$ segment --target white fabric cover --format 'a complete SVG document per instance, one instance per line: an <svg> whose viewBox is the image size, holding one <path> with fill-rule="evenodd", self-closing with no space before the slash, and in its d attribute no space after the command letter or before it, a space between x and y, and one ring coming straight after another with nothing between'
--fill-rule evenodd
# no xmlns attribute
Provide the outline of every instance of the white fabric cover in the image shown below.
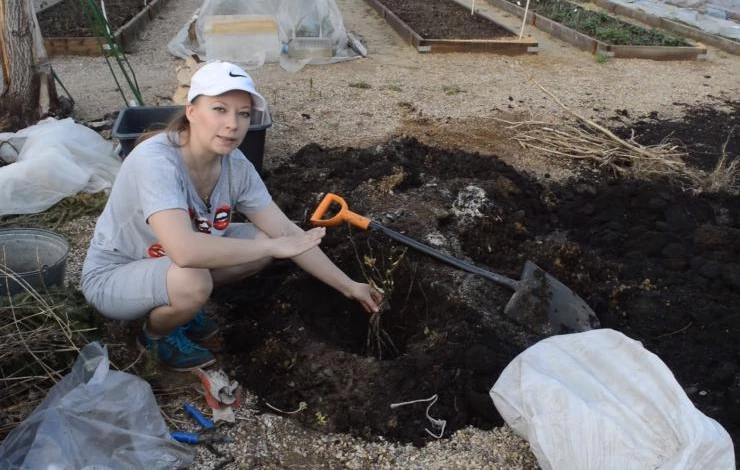
<svg viewBox="0 0 740 470"><path fill-rule="evenodd" d="M519 435L528 440L531 448L543 470L657 470L736 469L732 439L721 425L696 409L668 368L656 355L646 350L641 343L609 328L580 333L550 337L525 350L508 365L490 391L495 406L508 425Z"/></svg>

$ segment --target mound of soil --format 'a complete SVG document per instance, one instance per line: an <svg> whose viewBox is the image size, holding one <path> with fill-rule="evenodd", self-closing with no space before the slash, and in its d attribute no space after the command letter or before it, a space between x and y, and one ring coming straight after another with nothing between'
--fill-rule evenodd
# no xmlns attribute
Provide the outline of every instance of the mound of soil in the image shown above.
<svg viewBox="0 0 740 470"><path fill-rule="evenodd" d="M471 15L470 10L450 0L435 1L419 0L377 0L391 11L419 35L427 39L489 39L514 36L512 32L501 26L477 14Z"/></svg>
<svg viewBox="0 0 740 470"><path fill-rule="evenodd" d="M661 182L584 178L560 184L543 184L496 158L426 146L411 138L399 138L370 149L327 149L310 144L265 178L279 206L304 226L324 191L343 195L352 210L418 240L512 278L518 278L525 260L532 260L583 297L599 316L603 327L616 329L643 343L668 365L699 409L719 421L736 439L740 434L740 342L738 338L740 290L740 199L737 194L691 194ZM330 228L322 246L330 257L355 279L371 278L384 286L390 303L379 316L371 318L355 304L290 264L282 264L242 284L218 290L216 300L228 307L225 341L230 372L273 407L286 411L306 408L290 416L319 429L422 444L442 431L426 417L446 420L444 436L468 424L486 429L503 424L487 393L502 370L517 354L544 337L542 325L520 325L501 313L512 291L495 283L442 264L412 249L406 250L381 234L342 227ZM436 397L436 403L424 402L392 408L391 404Z"/></svg>

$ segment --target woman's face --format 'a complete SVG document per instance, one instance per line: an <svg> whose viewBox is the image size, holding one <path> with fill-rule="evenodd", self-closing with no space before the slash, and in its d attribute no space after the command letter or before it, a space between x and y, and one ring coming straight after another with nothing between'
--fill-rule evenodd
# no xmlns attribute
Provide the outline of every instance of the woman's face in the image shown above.
<svg viewBox="0 0 740 470"><path fill-rule="evenodd" d="M201 153L221 155L227 154L237 147L243 140L250 126L251 97L247 92L235 90L214 97L202 95L195 99L193 103L187 106L186 115L190 123L190 132L188 145L192 146L196 152Z"/></svg>

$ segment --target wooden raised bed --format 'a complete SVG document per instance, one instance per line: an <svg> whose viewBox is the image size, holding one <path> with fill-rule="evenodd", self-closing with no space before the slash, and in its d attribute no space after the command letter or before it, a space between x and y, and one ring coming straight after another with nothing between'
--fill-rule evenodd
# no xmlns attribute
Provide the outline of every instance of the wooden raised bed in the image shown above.
<svg viewBox="0 0 740 470"><path fill-rule="evenodd" d="M517 34L505 27L497 23L490 16L476 12L477 15L493 23L498 27L511 33L511 37L488 39L443 39L425 38L415 31L395 14L378 0L364 0L378 12L405 41L413 46L418 52L429 53L464 52L481 52L496 53L504 55L515 55L536 53L538 49L538 42L530 37L523 37L519 39ZM450 1L451 5L456 8L461 8L457 3Z"/></svg>
<svg viewBox="0 0 740 470"><path fill-rule="evenodd" d="M631 8L608 0L589 0L594 4L612 13L631 18L653 27L663 29L700 42L740 56L740 42L731 40L676 21L660 17L635 8Z"/></svg>
<svg viewBox="0 0 740 470"><path fill-rule="evenodd" d="M124 52L130 52L134 43L143 29L150 23L166 4L170 0L154 0L114 33L114 36ZM64 55L98 56L102 54L98 37L52 37L43 39L49 57ZM102 38L103 43L107 49L107 43Z"/></svg>
<svg viewBox="0 0 740 470"><path fill-rule="evenodd" d="M705 46L701 44L692 46L639 46L617 45L605 43L534 12L528 10L526 22L551 35L583 50L589 51L593 54L599 54L615 58L634 58L656 60L688 60L705 59L707 50ZM525 9L505 0L486 0L490 4L523 19Z"/></svg>

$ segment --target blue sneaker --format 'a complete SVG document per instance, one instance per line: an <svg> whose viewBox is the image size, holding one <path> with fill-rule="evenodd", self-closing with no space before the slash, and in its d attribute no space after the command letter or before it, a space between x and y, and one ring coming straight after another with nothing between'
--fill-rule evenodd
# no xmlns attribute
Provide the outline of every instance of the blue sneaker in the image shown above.
<svg viewBox="0 0 740 470"><path fill-rule="evenodd" d="M191 341L184 333L183 327L179 327L174 330L168 335L164 337L156 339L151 338L142 330L137 339L140 345L155 353L159 361L171 369L177 371L188 371L209 366L215 363L216 359L212 353L207 349L200 346Z"/></svg>
<svg viewBox="0 0 740 470"><path fill-rule="evenodd" d="M216 321L208 317L200 310L190 321L182 326L185 333L191 340L199 343L207 341L215 335L220 330Z"/></svg>

